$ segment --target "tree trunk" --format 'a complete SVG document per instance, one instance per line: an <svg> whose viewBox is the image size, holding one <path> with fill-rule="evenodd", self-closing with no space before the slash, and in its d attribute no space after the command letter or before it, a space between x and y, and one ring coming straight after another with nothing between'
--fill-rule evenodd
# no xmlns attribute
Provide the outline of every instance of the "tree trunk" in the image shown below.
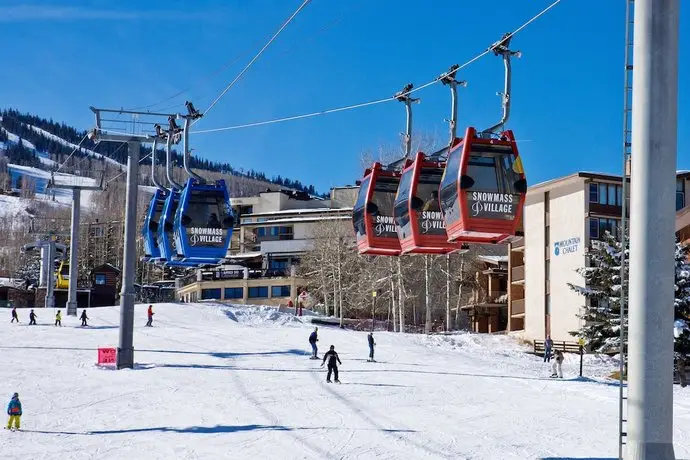
<svg viewBox="0 0 690 460"><path fill-rule="evenodd" d="M342 237L338 237L337 260L337 271L338 293L338 298L340 318L340 327L343 328L344 326L344 320L343 301L342 290L341 267L341 255Z"/></svg>
<svg viewBox="0 0 690 460"><path fill-rule="evenodd" d="M450 291L451 287L451 271L450 273L451 261L450 254L447 254L446 257L446 324L445 331L447 332L451 330L451 310L450 306L451 300L451 295Z"/></svg>
<svg viewBox="0 0 690 460"><path fill-rule="evenodd" d="M321 275L322 287L322 291L324 295L324 308L325 316L329 316L328 294L328 291L326 277L323 269L322 267L320 271Z"/></svg>
<svg viewBox="0 0 690 460"><path fill-rule="evenodd" d="M398 288L399 324L399 332L402 333L405 331L405 316L404 307L405 303L404 298L404 287L402 275L401 260L399 256L397 259L397 276Z"/></svg>
<svg viewBox="0 0 690 460"><path fill-rule="evenodd" d="M458 297L456 306L455 325L455 330L459 329L460 323L460 310L462 295L463 278L464 262L464 256L461 256L460 271L460 282L458 288Z"/></svg>
<svg viewBox="0 0 690 460"><path fill-rule="evenodd" d="M389 314L389 320L392 312L393 332L397 332L398 328L397 319L397 312L396 297L395 288L396 288L394 267L393 264L393 260L389 257L389 272L390 296L391 298Z"/></svg>
<svg viewBox="0 0 690 460"><path fill-rule="evenodd" d="M429 261L430 257L427 253L424 257L425 295L425 333L430 334L432 329L431 311L430 286L430 266Z"/></svg>

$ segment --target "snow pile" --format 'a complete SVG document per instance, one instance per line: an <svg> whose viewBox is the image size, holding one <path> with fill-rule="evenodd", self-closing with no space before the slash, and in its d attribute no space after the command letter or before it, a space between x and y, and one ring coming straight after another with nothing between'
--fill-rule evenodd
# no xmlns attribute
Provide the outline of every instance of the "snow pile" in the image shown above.
<svg viewBox="0 0 690 460"><path fill-rule="evenodd" d="M292 313L280 312L277 307L267 306L257 306L231 305L224 308L226 315L231 319L245 325L256 327L281 327L297 323L301 325L302 321Z"/></svg>

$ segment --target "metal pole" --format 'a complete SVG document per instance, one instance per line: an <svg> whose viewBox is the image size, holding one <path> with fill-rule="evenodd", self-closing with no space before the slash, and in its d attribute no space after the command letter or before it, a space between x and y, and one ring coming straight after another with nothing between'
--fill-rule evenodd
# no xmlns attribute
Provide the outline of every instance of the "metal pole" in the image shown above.
<svg viewBox="0 0 690 460"><path fill-rule="evenodd" d="M583 375L583 356L584 348L581 344L579 347L580 359L579 376L582 377Z"/></svg>
<svg viewBox="0 0 690 460"><path fill-rule="evenodd" d="M126 200L126 211L125 218L123 272L120 306L120 325L119 344L117 358L117 369L133 368L134 362L133 337L134 309L135 295L134 284L136 272L136 245L138 174L138 168L140 149L140 142L130 141L128 145L128 154Z"/></svg>
<svg viewBox="0 0 690 460"><path fill-rule="evenodd" d="M55 247L55 242L51 240L47 246L48 255L48 259L49 263L47 271L46 296L44 303L45 308L54 308L54 295L55 275L54 271Z"/></svg>
<svg viewBox="0 0 690 460"><path fill-rule="evenodd" d="M372 333L374 331L375 317L375 306L376 296L375 293L372 297L372 324L371 329Z"/></svg>
<svg viewBox="0 0 690 460"><path fill-rule="evenodd" d="M79 239L80 205L80 200L81 190L77 188L72 189L73 197L71 213L70 255L69 279L68 290L67 316L77 316L77 306L78 308L77 295L78 263Z"/></svg>
<svg viewBox="0 0 690 460"><path fill-rule="evenodd" d="M632 159L630 239L629 300L629 421L627 459L642 460L666 460L675 458L673 446L673 357L675 186L676 182L679 0L637 0L635 5L634 40L635 67L633 72Z"/></svg>

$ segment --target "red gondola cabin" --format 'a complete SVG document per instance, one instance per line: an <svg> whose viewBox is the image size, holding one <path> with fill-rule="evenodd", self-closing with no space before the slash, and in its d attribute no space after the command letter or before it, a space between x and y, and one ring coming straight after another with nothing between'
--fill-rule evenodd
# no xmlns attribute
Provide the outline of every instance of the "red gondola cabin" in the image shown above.
<svg viewBox="0 0 690 460"><path fill-rule="evenodd" d="M527 188L527 183L513 133L509 130L500 134L498 139L478 138L476 130L469 126L463 139L458 141L451 149L448 156L447 165L439 191L441 207L444 214L449 241L458 241L488 243L506 242L516 235L522 214Z"/></svg>
<svg viewBox="0 0 690 460"><path fill-rule="evenodd" d="M398 233L401 246L401 253L436 254L446 254L451 253L461 248L461 244L449 242L438 196L439 188L445 167L445 163L427 159L423 152L418 152L413 160L408 160L403 169L398 190L395 201L395 218L398 228Z"/></svg>
<svg viewBox="0 0 690 460"><path fill-rule="evenodd" d="M366 170L364 178L361 182L356 202L353 211L353 223L356 235L358 249L361 254L382 255L396 256L400 254L401 248L394 218L394 204L395 196L400 180L400 173L393 171L384 170L381 164L377 162L371 168Z"/></svg>

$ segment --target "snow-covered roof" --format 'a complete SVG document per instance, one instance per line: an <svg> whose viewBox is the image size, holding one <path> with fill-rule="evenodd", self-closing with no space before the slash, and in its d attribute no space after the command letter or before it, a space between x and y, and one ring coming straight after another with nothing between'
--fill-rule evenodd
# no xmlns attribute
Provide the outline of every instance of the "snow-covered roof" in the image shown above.
<svg viewBox="0 0 690 460"><path fill-rule="evenodd" d="M351 219L351 215L342 215L340 216L310 217L297 217L277 219L268 220L261 222L244 221L244 217L242 220L241 225L267 225L280 224L291 223L314 222L319 221L342 220L347 220Z"/></svg>
<svg viewBox="0 0 690 460"><path fill-rule="evenodd" d="M320 208L303 208L291 209L268 212L255 213L244 215L242 216L247 218L260 217L273 215L294 214L307 214L322 213L335 212L350 211L354 208L350 207L340 208L326 208L322 207Z"/></svg>
<svg viewBox="0 0 690 460"><path fill-rule="evenodd" d="M500 263L508 263L508 256L485 255L480 255L476 257L482 261L489 263L496 264L496 265Z"/></svg>
<svg viewBox="0 0 690 460"><path fill-rule="evenodd" d="M249 252L232 255L225 257L228 259L247 259L259 257L263 255L263 253L259 251L255 251L257 252Z"/></svg>

